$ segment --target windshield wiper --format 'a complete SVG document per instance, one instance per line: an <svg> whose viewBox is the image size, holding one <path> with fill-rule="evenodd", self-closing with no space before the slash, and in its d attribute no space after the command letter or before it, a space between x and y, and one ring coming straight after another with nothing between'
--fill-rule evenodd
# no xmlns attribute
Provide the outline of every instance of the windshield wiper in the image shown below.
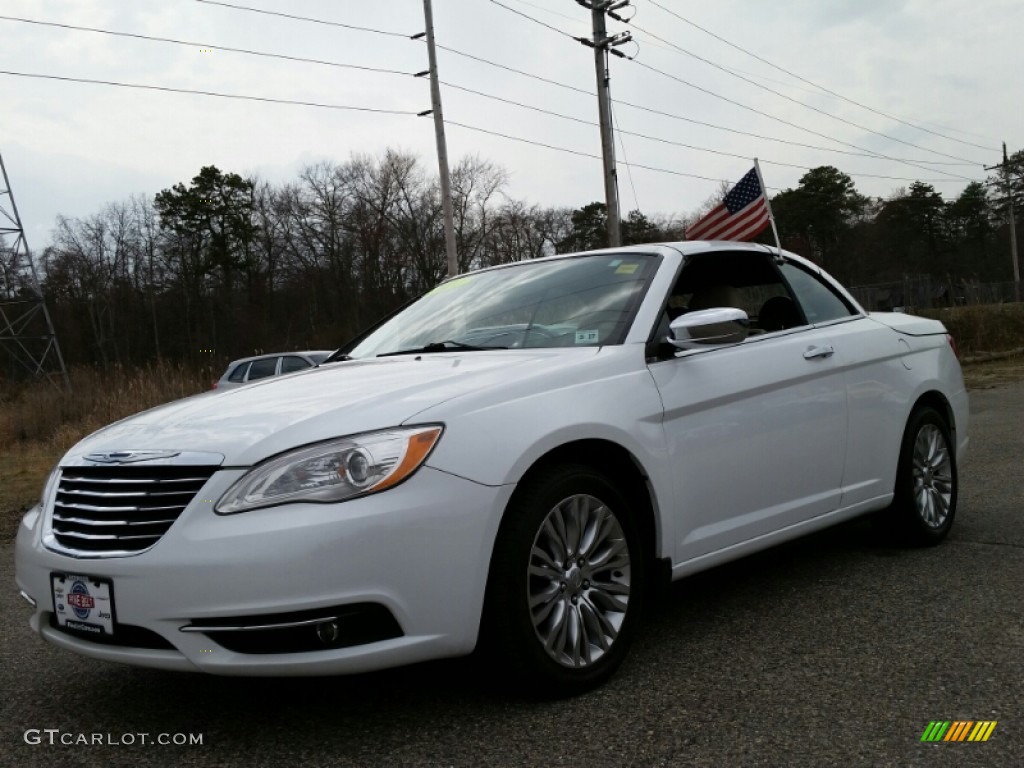
<svg viewBox="0 0 1024 768"><path fill-rule="evenodd" d="M417 348L413 348L377 354L376 357L403 355L409 354L430 353L448 351L455 349L463 351L478 351L489 350L508 349L508 347L502 346L475 346L451 340L436 342L432 342L422 347Z"/></svg>

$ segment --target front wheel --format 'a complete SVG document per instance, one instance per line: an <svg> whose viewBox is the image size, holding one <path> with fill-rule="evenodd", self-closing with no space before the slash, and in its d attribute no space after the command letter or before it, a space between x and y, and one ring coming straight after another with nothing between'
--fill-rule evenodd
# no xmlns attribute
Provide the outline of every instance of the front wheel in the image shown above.
<svg viewBox="0 0 1024 768"><path fill-rule="evenodd" d="M485 639L495 652L494 659L518 683L547 695L567 695L581 692L606 680L623 661L635 630L646 585L646 560L633 512L624 496L599 473L583 465L565 465L544 471L526 481L511 502L496 543L485 608Z"/></svg>
<svg viewBox="0 0 1024 768"><path fill-rule="evenodd" d="M946 537L954 521L957 503L958 481L955 452L946 420L937 410L925 407L917 410L910 417L902 442L893 504L886 516L893 531L904 543L914 546L931 546L939 543Z"/></svg>

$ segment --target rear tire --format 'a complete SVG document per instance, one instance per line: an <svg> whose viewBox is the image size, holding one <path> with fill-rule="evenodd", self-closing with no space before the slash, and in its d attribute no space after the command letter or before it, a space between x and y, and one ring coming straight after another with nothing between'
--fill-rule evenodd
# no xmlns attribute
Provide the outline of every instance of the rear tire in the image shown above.
<svg viewBox="0 0 1024 768"><path fill-rule="evenodd" d="M530 693L551 696L575 695L601 684L611 676L625 658L640 616L647 583L646 557L637 523L626 497L604 477L588 466L572 464L549 468L525 480L512 498L496 542L485 603L483 638L491 659L515 686Z"/></svg>
<svg viewBox="0 0 1024 768"><path fill-rule="evenodd" d="M946 420L938 411L929 407L920 407L911 414L902 441L893 504L884 514L883 521L901 544L920 547L937 545L946 537L954 521L957 506L958 482L955 452Z"/></svg>

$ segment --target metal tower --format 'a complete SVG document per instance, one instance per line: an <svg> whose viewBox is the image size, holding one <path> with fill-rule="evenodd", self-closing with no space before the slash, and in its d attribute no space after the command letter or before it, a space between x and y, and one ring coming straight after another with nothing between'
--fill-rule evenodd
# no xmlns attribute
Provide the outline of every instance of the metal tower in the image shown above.
<svg viewBox="0 0 1024 768"><path fill-rule="evenodd" d="M0 154L0 169L3 185L0 189L0 347L6 352L7 374L23 368L32 376L45 378L57 387L70 389L67 373L50 316L47 310L10 185L3 159Z"/></svg>

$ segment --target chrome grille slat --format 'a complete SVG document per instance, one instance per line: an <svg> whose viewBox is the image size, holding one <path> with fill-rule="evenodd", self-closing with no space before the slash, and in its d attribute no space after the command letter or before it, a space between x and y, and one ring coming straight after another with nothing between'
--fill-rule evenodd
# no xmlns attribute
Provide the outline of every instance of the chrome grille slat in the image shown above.
<svg viewBox="0 0 1024 768"><path fill-rule="evenodd" d="M82 496L87 496L95 498L133 498L140 497L144 498L173 496L192 495L193 491L191 489L179 490L157 491L129 491L115 492L99 491L80 489L63 489L62 493L67 495Z"/></svg>
<svg viewBox="0 0 1024 768"><path fill-rule="evenodd" d="M105 541L109 540L114 541L123 542L127 540L137 540L141 539L152 540L158 540L163 534L143 535L134 535L128 536L104 534L88 534L73 532L68 532L61 535L73 538L91 541Z"/></svg>
<svg viewBox="0 0 1024 768"><path fill-rule="evenodd" d="M146 512L178 510L180 512L187 504L168 506L134 507L108 506L97 506L78 503L64 502L58 498L55 502L55 507L77 510L101 512L112 512L116 513L125 512Z"/></svg>
<svg viewBox="0 0 1024 768"><path fill-rule="evenodd" d="M168 526L176 520L176 517L168 519L135 521L127 520L91 520L55 514L52 519L56 522L62 522L72 524L101 527L99 526L138 526L164 524Z"/></svg>
<svg viewBox="0 0 1024 768"><path fill-rule="evenodd" d="M130 554L145 551L159 541L218 468L214 466L177 466L164 464L148 466L140 462L127 465L78 466L63 469L51 511L52 535L57 545L72 553L97 556Z"/></svg>
<svg viewBox="0 0 1024 768"><path fill-rule="evenodd" d="M69 482L77 482L99 484L140 484L139 480L135 479L87 477L81 475L70 474L65 477L62 473L62 483L65 479ZM153 479L147 482L157 485L161 485L167 483L204 483L209 478L199 477L187 477L185 478ZM72 471L76 473L80 472L80 468ZM110 467L111 472L118 468ZM196 468L189 468L193 470Z"/></svg>

